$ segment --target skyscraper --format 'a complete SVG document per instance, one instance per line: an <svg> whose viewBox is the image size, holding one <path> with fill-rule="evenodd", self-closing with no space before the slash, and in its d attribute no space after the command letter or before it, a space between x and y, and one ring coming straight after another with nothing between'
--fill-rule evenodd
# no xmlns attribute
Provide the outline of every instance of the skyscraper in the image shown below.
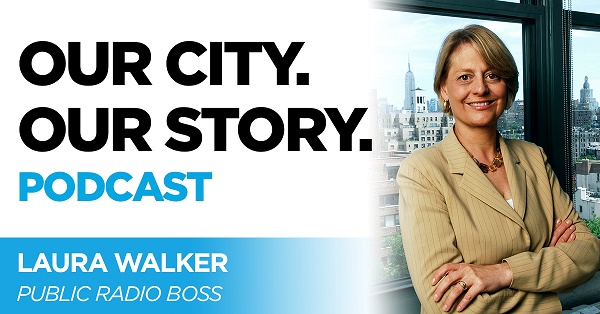
<svg viewBox="0 0 600 314"><path fill-rule="evenodd" d="M588 76L585 76L585 80L583 86L583 87L580 91L580 97L581 103L591 102L588 100L593 97L593 90L591 89L590 88L588 80Z"/></svg>
<svg viewBox="0 0 600 314"><path fill-rule="evenodd" d="M580 99L579 103L582 104L587 104L588 108L595 111L598 107L596 100L593 96L593 89L591 89L588 80L588 76L585 76L585 80L582 89L580 89Z"/></svg>
<svg viewBox="0 0 600 314"><path fill-rule="evenodd" d="M593 89L591 89L588 80L588 76L585 76L583 87L580 91L580 98L578 103L574 107L572 111L573 113L573 125L576 127L590 127L595 119L593 117L596 110L598 106L596 101L593 97Z"/></svg>
<svg viewBox="0 0 600 314"><path fill-rule="evenodd" d="M415 99L416 101L415 90L416 86L415 85L415 78L410 68L410 58L408 58L408 71L405 76L405 92L404 109L408 110L412 110L414 113L415 107Z"/></svg>

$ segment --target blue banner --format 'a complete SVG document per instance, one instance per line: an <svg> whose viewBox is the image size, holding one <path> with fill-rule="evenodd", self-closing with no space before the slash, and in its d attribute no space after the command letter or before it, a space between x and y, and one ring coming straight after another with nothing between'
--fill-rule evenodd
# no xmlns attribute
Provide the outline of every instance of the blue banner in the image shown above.
<svg viewBox="0 0 600 314"><path fill-rule="evenodd" d="M366 313L368 295L366 239L282 238L1 238L0 242L1 252L0 267L2 282L0 286L0 305L10 313L285 313Z"/></svg>

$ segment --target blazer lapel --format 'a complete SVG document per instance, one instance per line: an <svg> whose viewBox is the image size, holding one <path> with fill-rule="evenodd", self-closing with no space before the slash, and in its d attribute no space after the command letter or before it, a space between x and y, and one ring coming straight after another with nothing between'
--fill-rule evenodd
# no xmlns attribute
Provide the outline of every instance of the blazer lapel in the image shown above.
<svg viewBox="0 0 600 314"><path fill-rule="evenodd" d="M524 218L526 207L527 183L527 175L525 169L521 167L519 158L508 146L504 139L500 137L500 145L503 155L504 163L515 208L515 210L522 220Z"/></svg>
<svg viewBox="0 0 600 314"><path fill-rule="evenodd" d="M466 152L456 137L452 128L448 135L443 141L444 151L447 157L450 172L454 174L462 174L462 178L460 186L463 190L472 195L492 208L512 220L523 228L525 228L522 218L504 199ZM515 194L511 188L512 197L515 202ZM523 197L519 196L517 199L521 202ZM509 175L509 186L514 186L510 181ZM524 208L524 204L519 204L520 208ZM517 177L513 175L514 181Z"/></svg>

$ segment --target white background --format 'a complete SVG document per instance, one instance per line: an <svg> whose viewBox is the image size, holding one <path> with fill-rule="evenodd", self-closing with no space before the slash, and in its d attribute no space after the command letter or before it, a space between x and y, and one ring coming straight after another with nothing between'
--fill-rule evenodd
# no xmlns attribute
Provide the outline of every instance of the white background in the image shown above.
<svg viewBox="0 0 600 314"><path fill-rule="evenodd" d="M131 237L343 237L368 236L377 222L372 210L367 174L370 152L358 152L359 138L373 138L374 108L370 108L353 136L353 152L339 152L339 135L330 120L321 138L328 152L314 152L303 139L300 152L288 152L286 138L274 151L259 153L245 148L237 137L237 120L228 121L227 152L213 152L213 124L207 119L193 123L203 132L204 140L199 150L186 153L172 151L163 145L172 134L165 123L167 113L176 107L238 107L241 114L251 108L262 106L274 109L286 120L288 107L320 108L336 106L348 118L353 108L370 106L365 75L368 63L367 4L361 1L164 1L108 1L100 2L60 1L12 2L1 9L0 96L3 111L0 115L1 175L0 236L33 237ZM116 171L128 171L138 181L144 171L154 172L159 183L166 172L211 171L214 179L205 181L205 202L194 202L192 192L184 202L157 202L148 197L141 202L114 202L106 196L94 202L53 202L42 193L31 196L28 202L19 202L19 172L36 171L46 176L53 172L64 171L73 175L80 171L96 172L106 177ZM35 107L51 107L66 117L68 107L81 108L88 138L94 135L95 107L132 107L145 109L152 117L152 127L146 138L153 151L140 153L128 139L125 152L113 152L111 139L101 151L88 153L76 151L66 139L60 147L50 152L38 153L26 148L19 135L19 124L24 114ZM107 80L96 86L79 86L70 79L67 71L57 83L45 87L35 86L24 79L19 69L19 57L25 46L37 41L51 41L66 52L68 42L81 42L84 74L95 70L95 42L143 42L152 51L152 61L145 72L153 85L140 87L128 73L125 86L112 86L111 64ZM236 54L224 54L223 86L212 86L205 82L193 87L180 86L168 77L165 62L169 49L181 41L197 41L208 47L211 41L274 41L282 53L292 41L306 42L291 67L290 86L276 86L276 70L265 52L250 54L250 86L236 86ZM198 68L209 75L208 53L200 57L189 54L181 59L182 67L191 72ZM34 59L34 67L41 73L50 69L52 59L41 54ZM310 86L295 86L297 72L310 72ZM269 133L269 125L258 120L253 127L259 139ZM35 126L36 134L48 133L50 124L40 120ZM128 190L134 193L136 185L131 183Z"/></svg>

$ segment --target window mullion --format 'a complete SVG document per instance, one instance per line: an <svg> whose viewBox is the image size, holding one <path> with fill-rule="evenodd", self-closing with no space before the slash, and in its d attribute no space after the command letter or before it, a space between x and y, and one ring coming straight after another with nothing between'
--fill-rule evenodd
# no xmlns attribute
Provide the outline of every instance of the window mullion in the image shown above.
<svg viewBox="0 0 600 314"><path fill-rule="evenodd" d="M564 71L566 64L563 55L563 47L566 40L563 31L563 16L562 1L550 0L543 6L545 13L540 20L541 32L537 32L541 46L537 52L541 59L537 64L543 66L534 71L539 78L539 87L532 86L537 94L538 102L533 102L531 106L537 106L532 118L537 119L536 129L529 133L531 137L529 139L545 149L549 161L563 188L571 196L573 189L572 184L567 184L573 176L571 161L571 128L570 113L571 107L570 100L565 95L570 92L570 80L565 80Z"/></svg>

